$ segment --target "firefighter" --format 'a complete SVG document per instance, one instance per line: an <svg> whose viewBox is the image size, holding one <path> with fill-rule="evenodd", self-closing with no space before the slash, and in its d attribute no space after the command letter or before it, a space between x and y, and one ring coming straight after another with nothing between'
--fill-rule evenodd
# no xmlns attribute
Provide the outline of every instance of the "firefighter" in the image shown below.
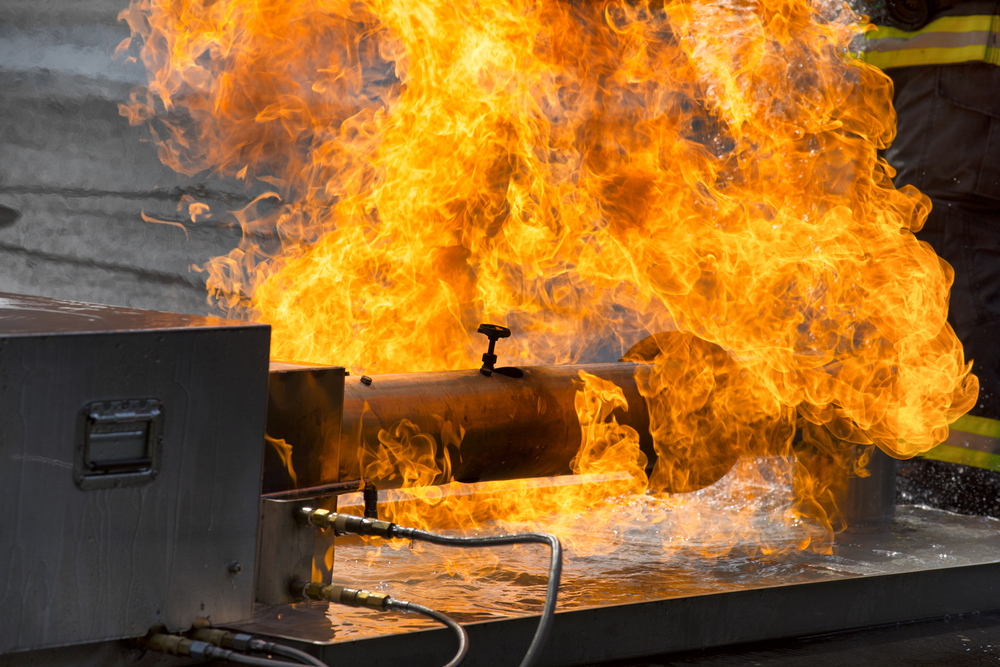
<svg viewBox="0 0 1000 667"><path fill-rule="evenodd" d="M878 29L865 35L862 59L884 70L894 83L894 103L898 116L897 137L883 155L896 172L895 186L914 185L930 197L933 206L927 221L917 237L927 242L956 270L948 316L982 385L978 401L971 413L954 424L948 440L918 459L900 464L899 487L902 502L930 504L955 512L1000 516L1000 2L957 2L953 0L892 0L869 11Z"/></svg>

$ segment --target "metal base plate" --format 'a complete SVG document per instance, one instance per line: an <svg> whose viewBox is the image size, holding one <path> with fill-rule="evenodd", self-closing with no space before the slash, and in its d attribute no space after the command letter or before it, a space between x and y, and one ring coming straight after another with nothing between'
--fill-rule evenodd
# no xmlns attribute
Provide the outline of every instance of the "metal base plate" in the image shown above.
<svg viewBox="0 0 1000 667"><path fill-rule="evenodd" d="M598 579L578 577L583 559L569 559L559 614L540 664L555 666L587 664L787 637L795 637L1000 608L1000 522L993 519L961 516L920 507L901 506L893 523L875 527L862 527L839 535L832 555L801 552L769 557L731 555L709 562L660 561L660 567L624 559L617 571L603 570ZM441 571L449 553L429 547L393 552L384 546L373 567L362 561L334 567L341 577L349 573L357 583L440 609L466 623L472 644L465 666L516 665L529 643L538 618L527 609L539 602L536 589L544 583L542 577L510 577L506 568L498 567L474 583ZM376 659L383 664L438 665L447 660L454 648L452 634L403 616L315 604L257 608L253 622L237 626L243 631L279 636L307 644L331 665ZM467 601L456 601L441 582L450 578L469 591L469 599L486 596L491 586L513 591L513 595L473 610ZM501 564L524 557L525 553L498 554ZM428 573L423 581L413 578L414 561ZM543 555L538 553L531 571L541 570ZM511 600L533 598L518 608ZM424 566L438 558L436 571Z"/></svg>

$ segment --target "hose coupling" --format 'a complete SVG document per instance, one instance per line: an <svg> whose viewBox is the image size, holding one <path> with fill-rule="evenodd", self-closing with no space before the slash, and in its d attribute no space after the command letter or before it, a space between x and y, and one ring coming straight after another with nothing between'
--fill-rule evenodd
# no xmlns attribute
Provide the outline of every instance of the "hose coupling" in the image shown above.
<svg viewBox="0 0 1000 667"><path fill-rule="evenodd" d="M306 524L323 529L332 527L336 533L352 533L360 535L374 536L386 538L392 538L396 526L392 522L345 514L335 513L322 509L315 509L306 507L299 510L299 520Z"/></svg>
<svg viewBox="0 0 1000 667"><path fill-rule="evenodd" d="M327 520L331 513L329 510L306 507L302 507L297 510L296 517L301 524L313 526L317 528L323 529L327 528Z"/></svg>
<svg viewBox="0 0 1000 667"><path fill-rule="evenodd" d="M189 639L183 636L160 633L156 633L145 640L147 648L170 655L188 657L199 659L207 659L213 657L210 650L214 648L209 642Z"/></svg>
<svg viewBox="0 0 1000 667"><path fill-rule="evenodd" d="M383 611L389 609L391 599L389 595L360 589L356 589L340 585L326 585L316 582L305 582L297 581L292 584L293 594L306 599L327 601L354 607L365 607Z"/></svg>
<svg viewBox="0 0 1000 667"><path fill-rule="evenodd" d="M219 629L211 628L203 628L194 631L191 635L193 639L224 648L231 649L243 652L251 649L251 643L254 639L253 635L242 633L235 633Z"/></svg>

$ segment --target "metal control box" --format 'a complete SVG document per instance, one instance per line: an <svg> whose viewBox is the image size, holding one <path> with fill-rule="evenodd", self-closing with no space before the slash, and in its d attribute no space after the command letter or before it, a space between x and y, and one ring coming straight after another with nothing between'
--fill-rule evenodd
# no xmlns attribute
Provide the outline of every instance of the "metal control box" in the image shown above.
<svg viewBox="0 0 1000 667"><path fill-rule="evenodd" d="M200 617L218 624L251 618L253 602L253 580L267 393L270 328L266 326L216 319L0 294L0 610L0 654L71 644L140 636L159 623L174 631L187 629Z"/></svg>

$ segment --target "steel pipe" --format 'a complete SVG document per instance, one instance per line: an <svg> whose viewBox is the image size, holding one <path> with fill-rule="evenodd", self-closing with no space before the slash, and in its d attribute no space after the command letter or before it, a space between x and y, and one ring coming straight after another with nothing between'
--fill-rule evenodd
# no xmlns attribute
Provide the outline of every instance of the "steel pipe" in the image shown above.
<svg viewBox="0 0 1000 667"><path fill-rule="evenodd" d="M609 363L497 369L488 377L477 369L346 378L339 472L341 480L373 475L380 488L400 485L403 480L398 474L384 477L362 469L389 442L419 435L432 437L436 441L435 462L443 470L450 466L450 479L468 482L570 474L570 463L581 445L581 430L574 405L576 393L583 385L578 373L583 371L612 382L622 389L629 408L612 412L619 424L628 425L639 433L640 446L652 466L655 459L645 398L640 395L635 382L636 363ZM435 483L449 481L444 474ZM430 449L424 438L423 450Z"/></svg>

